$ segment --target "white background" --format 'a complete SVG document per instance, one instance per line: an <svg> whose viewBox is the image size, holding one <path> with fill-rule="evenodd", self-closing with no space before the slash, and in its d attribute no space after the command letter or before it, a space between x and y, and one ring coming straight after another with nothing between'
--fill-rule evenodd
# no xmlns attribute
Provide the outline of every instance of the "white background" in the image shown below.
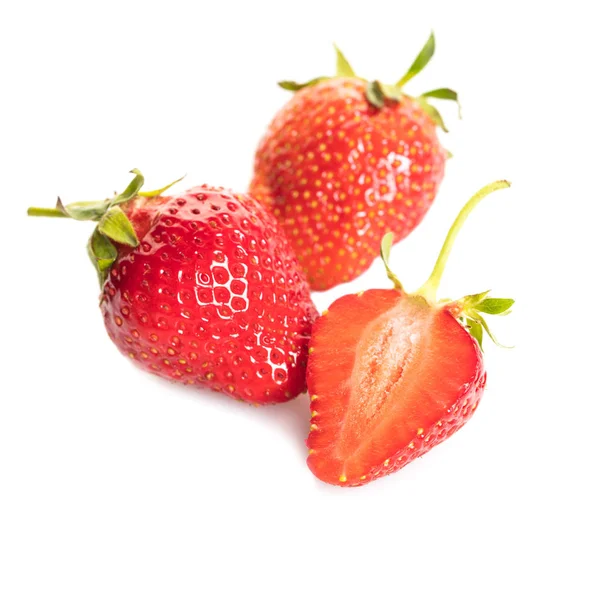
<svg viewBox="0 0 600 600"><path fill-rule="evenodd" d="M349 598L454 598L467 599L599 598L599 498L598 281L598 42L591 2L313 2L53 2L14 2L2 9L0 123L1 214L0 597L4 600L28 599ZM393 252L393 264L408 288L416 288L428 274L449 223L467 198L483 184L502 177L513 181L513 188L490 197L472 216L456 246L443 283L442 295L457 297L487 289L518 299L512 316L491 320L498 336L515 350L487 349L488 387L475 418L449 441L396 474L354 491L317 482L305 466L308 409L306 396L281 406L258 409L160 381L136 369L109 344L97 306L97 282L85 252L88 224L25 218L27 205L52 206L58 193L66 200L102 198L127 184L129 168L140 167L152 188L187 173L179 189L204 182L244 189L251 175L253 151L270 118L289 96L274 85L279 79L305 79L334 72L333 41L338 43L361 75L394 82L407 68L433 27L439 50L427 70L410 84L415 92L448 85L460 91L465 117L459 122L452 104L442 107L451 131L442 142L455 153L438 198L422 225ZM342 293L388 284L379 261L360 279L314 298L321 310Z"/></svg>

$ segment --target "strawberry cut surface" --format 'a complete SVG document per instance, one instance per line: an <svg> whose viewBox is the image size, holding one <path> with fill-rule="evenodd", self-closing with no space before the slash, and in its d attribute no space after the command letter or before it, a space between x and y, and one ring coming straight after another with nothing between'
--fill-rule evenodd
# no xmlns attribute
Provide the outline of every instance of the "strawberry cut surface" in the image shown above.
<svg viewBox="0 0 600 600"><path fill-rule="evenodd" d="M405 295L396 289L368 291L362 294L341 297L315 324L307 373L312 412L308 464L313 473L324 482L340 485L360 485L397 470L450 436L470 419L481 397L485 381L481 351L473 338L446 308L429 306L422 298Z"/></svg>

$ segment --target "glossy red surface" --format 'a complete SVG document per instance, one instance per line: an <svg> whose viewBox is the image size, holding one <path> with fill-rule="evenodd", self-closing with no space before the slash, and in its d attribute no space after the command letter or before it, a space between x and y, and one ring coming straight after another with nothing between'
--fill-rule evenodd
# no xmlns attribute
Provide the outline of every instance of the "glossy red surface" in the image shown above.
<svg viewBox="0 0 600 600"><path fill-rule="evenodd" d="M171 380L223 392L235 398L254 403L283 402L304 391L308 341L317 312L309 296L309 289L292 250L273 217L252 197L202 185L178 196L132 202L126 209L141 242L134 250L122 248L103 289L101 307L109 336L122 352L143 368Z"/></svg>
<svg viewBox="0 0 600 600"><path fill-rule="evenodd" d="M338 77L298 91L274 118L256 152L254 177L250 191L270 207L289 237L312 288L322 290L352 279L364 272L378 254L381 238L389 231L394 232L396 242L407 236L421 220L433 201L443 176L446 154L437 137L436 126L416 102L406 96L399 102L386 101L384 108L376 109L366 101L364 81Z"/></svg>

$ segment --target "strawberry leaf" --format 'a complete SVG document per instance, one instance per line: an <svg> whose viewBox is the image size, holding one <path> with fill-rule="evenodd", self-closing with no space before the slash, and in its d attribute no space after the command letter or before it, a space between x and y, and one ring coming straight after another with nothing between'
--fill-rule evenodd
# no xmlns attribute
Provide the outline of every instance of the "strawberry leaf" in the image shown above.
<svg viewBox="0 0 600 600"><path fill-rule="evenodd" d="M107 201L84 201L71 203L67 205L63 204L60 198L57 198L56 209L63 213L66 216L79 221L97 220L101 218L108 206Z"/></svg>
<svg viewBox="0 0 600 600"><path fill-rule="evenodd" d="M147 191L139 191L137 195L144 197L154 197L159 196L174 185L178 183L184 179L185 175L176 180L161 188L155 190Z"/></svg>
<svg viewBox="0 0 600 600"><path fill-rule="evenodd" d="M114 241L120 243L133 247L139 246L139 241L131 223L123 211L118 206L113 206L106 212L100 221L98 227L99 232Z"/></svg>
<svg viewBox="0 0 600 600"><path fill-rule="evenodd" d="M291 91L297 91L306 87L311 87L323 81L331 79L331 77L326 76L322 76L310 80L304 83L300 83L293 81L282 81L278 82L279 87L286 90Z"/></svg>
<svg viewBox="0 0 600 600"><path fill-rule="evenodd" d="M487 314L496 315L501 315L506 313L513 305L515 301L513 299L497 298L487 298L482 300L475 305L476 310Z"/></svg>
<svg viewBox="0 0 600 600"><path fill-rule="evenodd" d="M513 346L506 346L500 343L492 333L487 323L481 314L478 314L477 319L487 334L496 346L503 348L513 348Z"/></svg>
<svg viewBox="0 0 600 600"><path fill-rule="evenodd" d="M461 305L468 309L474 307L487 297L491 290L486 291L481 293L469 295L465 296L459 301Z"/></svg>
<svg viewBox="0 0 600 600"><path fill-rule="evenodd" d="M334 46L336 53L336 77L357 77L353 69L344 55L338 47L335 43Z"/></svg>
<svg viewBox="0 0 600 600"><path fill-rule="evenodd" d="M390 253L393 243L394 238L393 233L389 232L384 235L382 239L380 249L380 254L385 267L388 278L394 283L394 287L399 290L404 289L401 283L397 277L392 271L389 266L389 261Z"/></svg>
<svg viewBox="0 0 600 600"><path fill-rule="evenodd" d="M105 200L77 202L64 205L59 196L55 208L44 208L30 207L27 215L34 216L57 217L67 217L82 221L98 221L98 224L88 242L87 248L88 254L99 276L100 286L104 284L107 272L117 257L118 251L113 242L119 243L134 247L139 246L139 241L131 223L122 209L118 206L136 197L144 183L144 178L138 169L132 169L134 177L123 192ZM180 180L180 179L165 187L151 192L147 192L148 195L158 195Z"/></svg>
<svg viewBox="0 0 600 600"><path fill-rule="evenodd" d="M416 98L422 108L437 126L439 126L443 131L447 133L448 131L447 127L446 127L442 117L438 110L435 107L428 103L426 99L422 98Z"/></svg>
<svg viewBox="0 0 600 600"><path fill-rule="evenodd" d="M93 233L88 242L88 255L97 272L101 287L103 284L107 273L117 256L117 250L110 240L105 236L96 228Z"/></svg>
<svg viewBox="0 0 600 600"><path fill-rule="evenodd" d="M430 36L417 57L406 73L397 83L397 87L402 87L409 81L424 69L432 57L435 51L435 40L433 32L431 32Z"/></svg>
<svg viewBox="0 0 600 600"><path fill-rule="evenodd" d="M144 177L137 169L133 169L132 172L135 176L125 190L111 199L99 201L84 201L76 202L64 205L59 197L57 201L55 210L72 219L82 221L97 221L101 219L110 207L118 205L128 201L137 195L144 182Z"/></svg>
<svg viewBox="0 0 600 600"><path fill-rule="evenodd" d="M469 331L473 338L477 341L480 348L483 352L483 332L481 324L477 321L468 317L466 320L466 325Z"/></svg>
<svg viewBox="0 0 600 600"><path fill-rule="evenodd" d="M130 172L134 174L135 176L124 191L116 196L110 201L109 206L116 206L130 200L136 196L144 184L144 177L138 169L132 169Z"/></svg>
<svg viewBox="0 0 600 600"><path fill-rule="evenodd" d="M441 99L453 101L457 103L458 109L459 118L462 118L461 110L461 106L458 97L458 95L455 91L448 88L440 88L421 94L421 97L430 98Z"/></svg>

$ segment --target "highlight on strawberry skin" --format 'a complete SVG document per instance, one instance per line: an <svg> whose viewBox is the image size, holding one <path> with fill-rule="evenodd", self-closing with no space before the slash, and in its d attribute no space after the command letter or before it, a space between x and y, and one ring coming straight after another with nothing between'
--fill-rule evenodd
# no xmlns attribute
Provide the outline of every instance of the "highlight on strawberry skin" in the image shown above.
<svg viewBox="0 0 600 600"><path fill-rule="evenodd" d="M488 291L467 296L455 301L437 300L437 291L452 246L459 231L470 212L491 192L509 187L508 181L497 181L483 188L469 200L460 212L449 231L430 277L415 293L407 293L388 265L393 233L384 236L381 246L381 256L389 278L394 285L392 289L372 289L362 293L343 296L334 302L315 323L310 344L307 380L311 403L311 425L307 443L309 450L308 465L315 476L327 483L343 486L359 486L396 471L430 450L456 432L471 418L481 399L486 379L483 357L483 332L497 343L483 315L503 315L509 313L514 301L507 298L491 298Z"/></svg>
<svg viewBox="0 0 600 600"><path fill-rule="evenodd" d="M356 278L368 268L378 254L380 240L386 232L394 232L394 243L404 238L419 224L434 200L443 177L448 154L438 138L437 129L448 130L434 103L438 101L458 102L458 94L450 88L438 88L418 94L409 91L415 77L424 69L434 55L435 40L433 32L406 72L393 85L363 78L356 73L337 46L337 72L333 77L321 76L304 83L284 81L278 85L295 94L274 117L257 149L250 192L271 209L288 236L313 290L325 290Z"/></svg>
<svg viewBox="0 0 600 600"><path fill-rule="evenodd" d="M124 192L105 200L65 204L59 199L55 208L29 208L29 216L59 217L96 223L88 243L88 253L98 275L101 287L100 306L108 335L120 351L139 367L171 381L222 392L236 399L255 404L284 402L305 391L308 341L317 312L311 300L308 286L291 247L273 216L251 196L208 185L194 187L183 193L164 195L170 185L158 190L142 191L144 179L139 170L133 170L134 178Z"/></svg>

